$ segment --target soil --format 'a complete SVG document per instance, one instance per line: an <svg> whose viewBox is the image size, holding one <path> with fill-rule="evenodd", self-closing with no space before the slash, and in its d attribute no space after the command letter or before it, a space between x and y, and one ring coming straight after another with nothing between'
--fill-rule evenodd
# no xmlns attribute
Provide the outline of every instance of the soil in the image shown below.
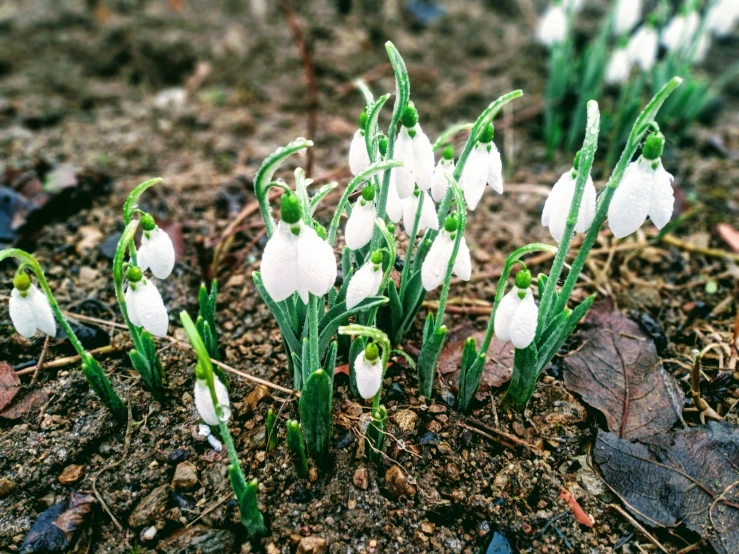
<svg viewBox="0 0 739 554"><path fill-rule="evenodd" d="M262 23L236 1L112 1L93 11L85 3L32 1L4 3L0 17L0 142L5 186L17 183L20 174L43 183L51 168L66 168L78 183L93 182L84 202L55 203L42 221L29 222L17 240L40 260L62 309L78 314L80 326L92 330L89 348L112 344L113 352L98 358L131 411L127 425L117 425L89 388L75 364L41 370L35 383L24 373L22 394L29 399L16 419L0 418L0 552L17 552L39 514L77 489L97 496L76 551L103 552L484 552L496 531L522 552L655 552L654 545L613 506L620 503L589 466L588 454L602 417L563 387L560 357L545 373L525 414L507 414L499 408L505 387L482 391L468 416L449 406L455 385L449 374L440 377L433 400L419 400L414 372L399 357L387 372L384 403L390 412L388 449L381 464L367 463L361 438L370 408L351 396L346 376L338 374L334 402L334 468L301 481L295 476L281 432L278 450L265 453L265 417L272 405L283 420L297 415L297 405L286 395L232 375L232 431L246 477L260 479L259 501L270 532L262 541L248 541L226 475L226 459L197 434L199 420L192 401L194 359L178 322L181 309L196 314L200 281L215 276L220 282L218 321L222 360L232 367L287 388L292 385L277 327L250 282L265 244L257 211L233 237L215 269L212 265L213 248L232 217L255 200L251 181L264 156L306 132L307 97L299 53L279 11L270 11ZM350 81L365 72L375 92L394 90L382 44L392 38L409 66L412 91L425 130L432 137L452 123L474 119L493 98L519 87L528 94L502 117L521 114L496 128L496 140L507 162L507 191L502 197L488 192L468 223L467 239L473 254L473 281L452 287L448 326L453 330L485 327L487 315L468 309L476 301L492 301L504 256L527 242L551 242L539 219L547 188L572 164L568 154L546 163L538 119L547 64L514 0L481 4L470 0L447 5L448 15L427 29L404 18L380 24L377 14L338 16L330 2L315 2L297 13L312 49L320 99L313 174L317 182L347 181L346 155L362 100ZM710 248L731 251L716 230L718 222L736 223L739 210L739 112L731 89L715 119L701 122L684 144L669 144L664 164L676 177L681 214L692 213L674 233L684 244L642 241L655 235L647 226L623 248L604 232L575 296L578 300L596 291L636 318L655 339L661 356L686 390L691 350L722 343L704 359L706 375L723 383L711 397L712 406L724 415L739 398L737 373L726 372L735 325L737 266L727 258L690 250ZM133 186L157 175L165 180L143 196L143 207L171 232L181 250L173 276L157 283L170 313L170 340L159 341L159 355L167 372L167 393L160 403L152 400L124 354L131 346L115 301L111 273L111 252L123 227L121 209ZM36 364L45 339L22 340L10 325L6 301L15 267L7 263L0 268L7 284L0 306L0 358L19 370ZM670 553L700 541L686 531L652 530ZM577 523L560 493L565 486L596 523L592 528ZM716 72L739 48L736 37L719 45L707 68ZM50 341L46 362L72 354L66 340ZM327 198L317 219L328 221L336 195ZM405 345L409 352L420 345L418 328ZM594 2L585 14L597 18L603 3ZM277 173L290 182L292 165ZM597 167L596 183L604 182L604 168ZM688 424L698 424L697 415L685 414ZM726 419L737 424L737 409Z"/></svg>

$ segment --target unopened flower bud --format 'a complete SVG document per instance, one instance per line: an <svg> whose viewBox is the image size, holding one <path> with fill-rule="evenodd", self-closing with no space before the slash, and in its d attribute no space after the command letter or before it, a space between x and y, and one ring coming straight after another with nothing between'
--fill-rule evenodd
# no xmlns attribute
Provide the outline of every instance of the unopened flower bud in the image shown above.
<svg viewBox="0 0 739 554"><path fill-rule="evenodd" d="M418 112L413 102L409 102L404 111L401 118L402 125L410 129L414 127L418 122Z"/></svg>
<svg viewBox="0 0 739 554"><path fill-rule="evenodd" d="M373 362L378 359L379 355L379 349L375 343L371 343L366 346L365 351L365 359L370 362Z"/></svg>
<svg viewBox="0 0 739 554"><path fill-rule="evenodd" d="M141 215L140 222L143 230L147 232L153 231L157 227L154 218L149 213L144 213Z"/></svg>
<svg viewBox="0 0 739 554"><path fill-rule="evenodd" d="M659 131L648 136L643 147L642 155L646 160L655 161L661 157L664 149L665 139L664 135Z"/></svg>
<svg viewBox="0 0 739 554"><path fill-rule="evenodd" d="M494 128L491 122L480 133L478 141L483 144L489 143L493 140L494 136Z"/></svg>
<svg viewBox="0 0 739 554"><path fill-rule="evenodd" d="M13 285L19 292L24 293L29 290L31 284L30 277L25 273L21 271L15 275L13 281Z"/></svg>
<svg viewBox="0 0 739 554"><path fill-rule="evenodd" d="M127 269L126 276L130 283L137 283L142 280L143 275L141 269L137 266L132 265Z"/></svg>
<svg viewBox="0 0 739 554"><path fill-rule="evenodd" d="M291 193L285 193L281 198L281 204L280 208L282 221L291 225L299 222L302 217L302 212L299 200L295 194Z"/></svg>
<svg viewBox="0 0 739 554"><path fill-rule="evenodd" d="M361 195L365 201L370 202L375 199L375 190L374 186L368 183L363 187Z"/></svg>

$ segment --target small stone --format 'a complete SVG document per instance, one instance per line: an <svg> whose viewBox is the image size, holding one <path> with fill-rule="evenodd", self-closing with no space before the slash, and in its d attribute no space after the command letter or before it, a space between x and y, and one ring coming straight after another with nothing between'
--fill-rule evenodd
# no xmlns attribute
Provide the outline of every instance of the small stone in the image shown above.
<svg viewBox="0 0 739 554"><path fill-rule="evenodd" d="M0 478L0 498L3 498L7 496L12 493L16 486L14 482L10 479L6 477L2 477L4 478Z"/></svg>
<svg viewBox="0 0 739 554"><path fill-rule="evenodd" d="M297 552L299 554L323 554L327 551L328 541L324 537L310 536L308 537L304 537L300 542Z"/></svg>
<svg viewBox="0 0 739 554"><path fill-rule="evenodd" d="M276 547L274 543L269 543L266 548L267 554L280 554L280 550Z"/></svg>
<svg viewBox="0 0 739 554"><path fill-rule="evenodd" d="M198 475L196 466L190 462L185 461L177 464L172 482L172 486L179 490L187 490L192 488L198 484Z"/></svg>
<svg viewBox="0 0 739 554"><path fill-rule="evenodd" d="M438 451L442 454L447 455L452 453L452 449L450 444L446 441L441 441L437 446Z"/></svg>
<svg viewBox="0 0 739 554"><path fill-rule="evenodd" d="M140 536L142 541L152 541L156 537L157 531L157 527L153 525L143 530Z"/></svg>
<svg viewBox="0 0 739 554"><path fill-rule="evenodd" d="M144 498L141 501L133 511L128 519L129 527L138 528L152 523L164 512L172 489L170 485L165 484L156 488Z"/></svg>
<svg viewBox="0 0 739 554"><path fill-rule="evenodd" d="M411 432L415 430L418 419L418 415L412 410L405 409L399 411L394 415L394 419L397 424L403 431L407 432Z"/></svg>
<svg viewBox="0 0 739 554"><path fill-rule="evenodd" d="M389 493L396 499L405 495L411 496L415 495L416 490L414 486L408 483L404 473L397 465L393 465L386 471L385 478L385 482L388 488Z"/></svg>
<svg viewBox="0 0 739 554"><path fill-rule="evenodd" d="M59 475L58 479L61 484L66 485L75 483L81 479L85 474L85 467L81 465L77 465L73 464L65 467L61 474Z"/></svg>
<svg viewBox="0 0 739 554"><path fill-rule="evenodd" d="M347 503L347 508L350 510L352 510L356 508L357 503L356 499L350 498Z"/></svg>
<svg viewBox="0 0 739 554"><path fill-rule="evenodd" d="M441 431L442 427L442 426L438 421L434 419L435 420L430 420L426 425L426 430L432 432L437 433Z"/></svg>
<svg viewBox="0 0 739 554"><path fill-rule="evenodd" d="M314 466L310 466L309 471L308 478L310 482L317 482L319 477L317 468Z"/></svg>
<svg viewBox="0 0 739 554"><path fill-rule="evenodd" d="M85 283L92 283L98 279L101 273L97 270L88 266L82 266L79 271L79 276L80 282Z"/></svg>
<svg viewBox="0 0 739 554"><path fill-rule="evenodd" d="M428 407L429 414L430 413L438 414L441 413L445 413L447 409L445 405L441 404L434 404Z"/></svg>
<svg viewBox="0 0 739 554"><path fill-rule="evenodd" d="M421 525L421 531L426 534L428 535L432 535L433 534L435 530L435 526L433 523L427 522L422 522Z"/></svg>
<svg viewBox="0 0 739 554"><path fill-rule="evenodd" d="M259 404L265 399L272 398L268 388L263 385L258 385L246 396L245 403L249 411L254 412Z"/></svg>
<svg viewBox="0 0 739 554"><path fill-rule="evenodd" d="M369 476L367 468L360 468L355 471L353 482L355 486L363 490L367 490L369 482Z"/></svg>

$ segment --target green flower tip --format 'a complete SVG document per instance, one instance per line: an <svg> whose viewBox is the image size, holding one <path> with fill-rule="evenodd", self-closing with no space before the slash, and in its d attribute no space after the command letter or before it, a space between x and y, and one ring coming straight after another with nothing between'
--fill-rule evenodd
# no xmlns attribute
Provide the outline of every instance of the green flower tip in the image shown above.
<svg viewBox="0 0 739 554"><path fill-rule="evenodd" d="M140 268L137 266L132 265L127 269L126 276L130 283L136 283L142 280L143 274Z"/></svg>
<svg viewBox="0 0 739 554"><path fill-rule="evenodd" d="M206 380L207 378L206 372L203 368L200 362L199 361L196 365L195 370L195 374L197 379L200 380Z"/></svg>
<svg viewBox="0 0 739 554"><path fill-rule="evenodd" d="M630 37L628 34L624 34L618 38L617 44L617 48L620 49L625 49L629 43Z"/></svg>
<svg viewBox="0 0 739 554"><path fill-rule="evenodd" d="M387 137L383 135L383 136L380 137L378 145L380 153L383 157L387 155L388 145L388 141Z"/></svg>
<svg viewBox="0 0 739 554"><path fill-rule="evenodd" d="M291 193L282 194L280 208L282 221L283 221L291 225L299 222L302 217L302 212L299 200L295 194Z"/></svg>
<svg viewBox="0 0 739 554"><path fill-rule="evenodd" d="M31 281L29 275L22 271L15 274L13 281L13 285L15 289L22 293L26 292L31 286Z"/></svg>
<svg viewBox="0 0 739 554"><path fill-rule="evenodd" d="M366 347L364 353L365 359L371 363L377 360L379 356L379 349L375 343L369 343Z"/></svg>
<svg viewBox="0 0 739 554"><path fill-rule="evenodd" d="M152 231L157 227L154 219L151 215L147 213L142 213L140 220L143 231L150 232Z"/></svg>
<svg viewBox="0 0 739 554"><path fill-rule="evenodd" d="M376 265L378 265L382 263L383 256L381 250L377 250L372 253L371 260L371 262Z"/></svg>
<svg viewBox="0 0 739 554"><path fill-rule="evenodd" d="M390 234L390 235L394 235L395 229L395 224L391 222L390 221L387 225L387 229Z"/></svg>
<svg viewBox="0 0 739 554"><path fill-rule="evenodd" d="M313 376L323 376L325 373L324 369L320 368L313 373Z"/></svg>
<svg viewBox="0 0 739 554"><path fill-rule="evenodd" d="M287 426L288 430L289 430L297 432L300 430L300 424L297 420L293 419L287 422Z"/></svg>
<svg viewBox="0 0 739 554"><path fill-rule="evenodd" d="M524 268L517 273L515 280L515 286L519 289L527 290L531 286L532 278L531 272L528 269Z"/></svg>
<svg viewBox="0 0 739 554"><path fill-rule="evenodd" d="M366 110L363 110L359 117L358 121L360 130L365 130L366 128L368 117Z"/></svg>
<svg viewBox="0 0 739 554"><path fill-rule="evenodd" d="M474 338L475 337L468 337L465 342L466 342L467 345L475 346L476 348L476 342Z"/></svg>
<svg viewBox="0 0 739 554"><path fill-rule="evenodd" d="M273 408L270 407L268 410L268 417L272 418L275 415L274 412Z"/></svg>
<svg viewBox="0 0 739 554"><path fill-rule="evenodd" d="M664 135L659 131L648 136L643 147L642 155L646 160L655 161L661 157L664 149L665 139Z"/></svg>
<svg viewBox="0 0 739 554"><path fill-rule="evenodd" d="M453 160L454 156L454 149L452 145L450 144L446 144L442 152L442 157L443 159L448 161Z"/></svg>
<svg viewBox="0 0 739 554"><path fill-rule="evenodd" d="M447 216L445 220L444 227L447 232L450 233L457 231L459 224L459 219L456 213L454 213Z"/></svg>
<svg viewBox="0 0 739 554"><path fill-rule="evenodd" d="M327 234L326 228L322 225L319 223L314 221L313 224L314 229L318 235L322 240L326 240Z"/></svg>
<svg viewBox="0 0 739 554"><path fill-rule="evenodd" d="M409 102L402 114L401 119L402 125L407 128L414 128L418 122L418 112L413 102Z"/></svg>
<svg viewBox="0 0 739 554"><path fill-rule="evenodd" d="M490 123L482 130L479 136L479 142L485 144L489 143L493 140L494 136L494 127L492 123Z"/></svg>
<svg viewBox="0 0 739 554"><path fill-rule="evenodd" d="M371 184L367 183L362 190L361 195L364 200L371 203L375 198L375 187Z"/></svg>
<svg viewBox="0 0 739 554"><path fill-rule="evenodd" d="M659 24L660 17L657 11L653 11L653 12L649 14L646 20L646 25L649 27L653 28L657 28Z"/></svg>
<svg viewBox="0 0 739 554"><path fill-rule="evenodd" d="M581 151L578 151L575 156L574 158L573 165L574 170L577 171L579 168L581 156Z"/></svg>
<svg viewBox="0 0 739 554"><path fill-rule="evenodd" d="M419 188L415 188L413 192L414 196L417 198L419 197L421 192Z"/></svg>

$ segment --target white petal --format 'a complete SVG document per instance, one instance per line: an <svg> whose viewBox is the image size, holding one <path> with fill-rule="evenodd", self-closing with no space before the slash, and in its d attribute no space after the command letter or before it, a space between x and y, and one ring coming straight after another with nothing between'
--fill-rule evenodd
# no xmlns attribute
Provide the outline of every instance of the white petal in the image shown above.
<svg viewBox="0 0 739 554"><path fill-rule="evenodd" d="M161 337L166 336L169 322L167 311L157 287L150 281L143 282L143 280L137 283L132 295L133 303L139 320L144 329L155 336Z"/></svg>
<svg viewBox="0 0 739 554"><path fill-rule="evenodd" d="M393 169L392 172L395 176L395 183L398 196L401 200L410 196L413 192L415 183L414 168L415 164L414 159L414 153L413 140L410 136L406 127L401 125L401 129L397 137L394 147L393 155L394 159L403 161L404 165L400 167Z"/></svg>
<svg viewBox="0 0 739 554"><path fill-rule="evenodd" d="M136 301L134 297L134 293L133 289L129 285L126 289L124 296L127 310L127 314L129 319L134 326L138 327L142 327L142 324L136 310Z"/></svg>
<svg viewBox="0 0 739 554"><path fill-rule="evenodd" d="M527 348L533 341L536 334L538 315L538 309L533 297L532 291L528 290L525 297L518 306L511 321L510 332L511 330L511 341L516 348L521 349Z"/></svg>
<svg viewBox="0 0 739 554"><path fill-rule="evenodd" d="M427 136L421 129L420 124L415 126L416 134L412 139L414 156L414 175L416 183L421 190L429 190L431 186L431 180L434 170L435 165L433 147L431 142Z"/></svg>
<svg viewBox="0 0 739 554"><path fill-rule="evenodd" d="M266 290L275 302L279 302L291 296L298 288L298 275L297 238L292 232L289 225L281 221L272 237L268 241L263 254L261 264L261 277ZM302 228L304 225L301 221L298 225Z"/></svg>
<svg viewBox="0 0 739 554"><path fill-rule="evenodd" d="M151 256L150 251L151 246L149 240L144 236L142 236L141 244L137 253L137 264L140 269L143 272L149 269L150 265Z"/></svg>
<svg viewBox="0 0 739 554"><path fill-rule="evenodd" d="M653 180L651 174L653 170L647 165L641 164L642 157L636 162L632 162L627 168L622 179L613 196L608 212L608 218L609 226L615 237L622 238L634 233L644 222L648 216Z"/></svg>
<svg viewBox="0 0 739 554"><path fill-rule="evenodd" d="M503 176L502 172L503 168L500 154L495 144L491 142L490 145L490 150L488 154L488 165L487 184L499 194L503 194L504 190Z"/></svg>
<svg viewBox="0 0 739 554"><path fill-rule="evenodd" d="M671 220L673 212L675 199L672 185L673 177L664 168L660 159L658 166L654 172L652 188L649 207L649 216L657 229L662 229Z"/></svg>
<svg viewBox="0 0 739 554"><path fill-rule="evenodd" d="M365 170L370 165L370 160L366 145L365 138L361 131L357 130L354 134L351 143L349 153L349 163L352 174L356 175Z"/></svg>
<svg viewBox="0 0 739 554"><path fill-rule="evenodd" d="M386 213L389 219L394 223L398 223L403 218L404 208L404 201L399 198L395 181L396 173L391 171L386 207Z"/></svg>
<svg viewBox="0 0 739 554"><path fill-rule="evenodd" d="M146 236L146 232L142 237L142 248L146 253L145 261L147 265L155 276L160 279L166 279L172 272L175 262L175 252L173 244L167 233L157 227ZM142 263L139 263L142 270L146 270Z"/></svg>
<svg viewBox="0 0 739 554"><path fill-rule="evenodd" d="M13 287L9 302L9 311L11 320L18 334L26 338L33 338L36 332L36 325L33 305L29 294L24 298L18 290Z"/></svg>
<svg viewBox="0 0 739 554"><path fill-rule="evenodd" d="M375 265L369 260L357 271L351 279L347 288L346 299L347 308L351 309L367 298L377 295L382 281L383 273L381 268L375 269Z"/></svg>
<svg viewBox="0 0 739 554"><path fill-rule="evenodd" d="M196 408L201 419L211 427L215 427L219 426L220 421L216 414L215 408L213 404L212 397L206 381L203 379L196 379L194 394L194 400ZM221 408L224 420L228 420L231 414L230 403L227 389L217 376L214 376L214 386L216 393L216 397Z"/></svg>
<svg viewBox="0 0 739 554"><path fill-rule="evenodd" d="M659 39L657 31L649 25L643 25L637 31L630 40L627 49L630 60L644 71L650 71L654 65L656 61L659 45Z"/></svg>
<svg viewBox="0 0 739 554"><path fill-rule="evenodd" d="M615 11L614 26L614 31L615 35L620 36L629 33L640 20L642 9L642 0L619 0Z"/></svg>
<svg viewBox="0 0 739 554"><path fill-rule="evenodd" d="M730 33L739 19L739 3L734 0L718 0L707 14L707 28L715 35L719 37L724 37Z"/></svg>
<svg viewBox="0 0 739 554"><path fill-rule="evenodd" d="M511 325L513 317L521 301L518 295L518 289L514 286L501 300L496 309L494 321L494 327L495 333L499 341L504 342L511 340Z"/></svg>
<svg viewBox="0 0 739 554"><path fill-rule="evenodd" d="M450 160L448 161L442 158L437 165L434 171L431 182L431 194L434 201L441 202L444 198L449 187L449 183L447 178L447 174L451 175L454 171L454 162Z"/></svg>
<svg viewBox="0 0 739 554"><path fill-rule="evenodd" d="M593 177L588 176L582 198L578 217L578 221L575 228L576 232L584 233L588 231L591 225L595 215L597 195L592 178Z"/></svg>
<svg viewBox="0 0 739 554"><path fill-rule="evenodd" d="M33 313L35 321L35 325L38 330L51 337L56 336L56 321L48 299L46 295L40 291L32 284L27 298L30 298L33 308Z"/></svg>
<svg viewBox="0 0 739 554"><path fill-rule="evenodd" d="M433 290L442 284L445 279L453 248L453 242L446 231L442 230L435 239L422 265L422 284L427 291Z"/></svg>
<svg viewBox="0 0 739 554"><path fill-rule="evenodd" d="M380 389L382 382L383 373L381 361L381 357L379 357L372 363L366 360L364 351L362 351L355 360L354 364L357 388L360 395L365 399L370 399L374 397Z"/></svg>
<svg viewBox="0 0 739 554"><path fill-rule="evenodd" d="M468 281L471 277L471 269L472 271L470 252L465 237L462 237L454 265L453 270L455 275L464 281Z"/></svg>
<svg viewBox="0 0 739 554"><path fill-rule="evenodd" d="M551 46L564 40L567 30L567 22L565 10L560 4L549 6L539 22L536 31L536 37L539 42L546 46Z"/></svg>
<svg viewBox="0 0 739 554"><path fill-rule="evenodd" d="M324 296L333 286L336 280L337 272L336 261L333 250L329 244L320 238L314 229L304 225L298 238L297 246L298 264L298 276L299 282L298 291L305 304L308 302L308 292L318 296Z"/></svg>
<svg viewBox="0 0 739 554"><path fill-rule="evenodd" d="M479 202L483 194L488 173L488 154L486 148L481 145L477 145L473 150L468 158L460 178L460 186L464 194L465 201L469 210L474 210Z"/></svg>
<svg viewBox="0 0 739 554"><path fill-rule="evenodd" d="M616 85L625 83L629 78L631 62L626 48L617 48L613 53L610 59L606 70L605 79L606 83Z"/></svg>
<svg viewBox="0 0 739 554"><path fill-rule="evenodd" d="M432 198L428 192L423 191L424 198L417 230L417 234L424 232L427 229L438 230L438 219L435 208L435 205ZM406 232L410 233L414 222L417 209L418 209L419 197L413 195L404 201L403 212L403 222Z"/></svg>
<svg viewBox="0 0 739 554"><path fill-rule="evenodd" d="M375 203L365 201L360 197L355 203L345 228L345 241L347 246L353 250L357 250L369 243L372 238L374 230L374 223L376 216Z"/></svg>
<svg viewBox="0 0 739 554"><path fill-rule="evenodd" d="M542 215L542 224L549 227L550 232L553 238L560 243L566 224L567 218L574 194L575 185L575 181L572 177L572 171L570 170L562 175L550 192L549 196L546 201Z"/></svg>

